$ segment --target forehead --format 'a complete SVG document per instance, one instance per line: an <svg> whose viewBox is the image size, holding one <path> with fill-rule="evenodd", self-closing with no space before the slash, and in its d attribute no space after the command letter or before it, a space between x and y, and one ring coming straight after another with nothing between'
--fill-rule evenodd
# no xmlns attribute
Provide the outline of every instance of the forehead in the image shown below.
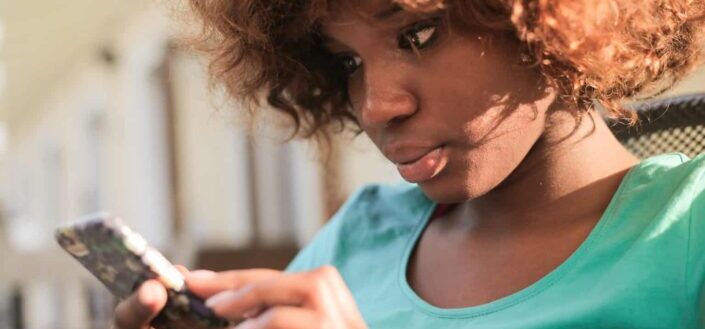
<svg viewBox="0 0 705 329"><path fill-rule="evenodd" d="M350 10L354 10L356 12L372 14L382 9L393 6L397 2L390 0L330 0L329 3L331 10L331 14L346 12Z"/></svg>
<svg viewBox="0 0 705 329"><path fill-rule="evenodd" d="M327 39L331 40L344 39L343 35L349 34L346 32L357 31L361 28L365 29L373 27L379 27L378 20L374 18L378 13L394 6L394 3L390 0L330 0L328 3L328 9L326 15L319 20L320 26L320 30Z"/></svg>
<svg viewBox="0 0 705 329"><path fill-rule="evenodd" d="M445 1L441 0L331 0L330 3L333 8L345 8L349 9L354 8L369 13L381 12L385 9L395 7L403 7L404 9L416 12L430 12L439 10L444 8Z"/></svg>
<svg viewBox="0 0 705 329"><path fill-rule="evenodd" d="M359 32L363 30L374 33L394 30L404 25L443 9L439 4L443 4L443 0L329 0L326 15L321 18L319 27L324 36L331 40L340 39L335 35L341 35L353 31ZM422 3L426 6L421 9L420 5L411 5Z"/></svg>
<svg viewBox="0 0 705 329"><path fill-rule="evenodd" d="M354 20L361 20L369 22L373 22L401 10L401 8L397 2L390 0L333 0L329 2L329 11L324 23L330 23Z"/></svg>

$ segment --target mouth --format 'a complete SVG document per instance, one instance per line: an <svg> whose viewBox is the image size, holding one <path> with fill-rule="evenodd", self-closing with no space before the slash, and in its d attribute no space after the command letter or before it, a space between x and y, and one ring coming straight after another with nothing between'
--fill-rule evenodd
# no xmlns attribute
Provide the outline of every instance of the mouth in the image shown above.
<svg viewBox="0 0 705 329"><path fill-rule="evenodd" d="M395 164L400 175L407 181L413 183L418 183L429 180L438 175L446 166L448 161L447 150L444 145L440 145L416 157L415 159L403 162L396 162Z"/></svg>

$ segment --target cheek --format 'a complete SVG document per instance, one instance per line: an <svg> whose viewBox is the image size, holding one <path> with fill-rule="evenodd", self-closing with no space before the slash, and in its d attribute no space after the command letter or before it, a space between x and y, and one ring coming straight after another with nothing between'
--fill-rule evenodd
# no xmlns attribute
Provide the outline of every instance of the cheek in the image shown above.
<svg viewBox="0 0 705 329"><path fill-rule="evenodd" d="M481 36L469 36L453 42L441 51L423 75L428 77L439 76L433 83L425 84L424 98L429 107L440 114L435 117L445 117L448 123L460 128L468 141L474 144L509 132L510 127L522 130L524 124L530 125L537 117L539 110L534 105L546 96L542 83L542 78L535 70L519 67L516 63L516 46L508 41L501 42L497 40L491 43Z"/></svg>
<svg viewBox="0 0 705 329"><path fill-rule="evenodd" d="M440 202L460 202L482 196L501 185L519 165L523 160L542 133L543 129L542 119L540 117L530 121L526 115L521 116L525 118L509 117L502 125L477 127L472 131L490 131L484 135L488 136L475 144L454 148L448 170L438 180L420 185L430 198Z"/></svg>
<svg viewBox="0 0 705 329"><path fill-rule="evenodd" d="M347 85L347 92L351 107L352 113L359 122L361 122L360 117L361 111L364 104L366 95L364 86L363 82L361 78L357 76L349 78Z"/></svg>
<svg viewBox="0 0 705 329"><path fill-rule="evenodd" d="M527 140L521 136L531 136L541 132L544 126L543 119L543 114L546 109L540 109L535 103L525 104L517 104L507 105L502 102L497 103L493 103L490 108L475 115L463 125L462 130L467 142L472 145L479 145L488 143L499 144L515 144L520 145L522 141Z"/></svg>
<svg viewBox="0 0 705 329"><path fill-rule="evenodd" d="M348 79L347 86L347 92L354 111L358 112L361 107L362 103L361 103L364 96L364 90L362 82L360 78L356 77L352 77Z"/></svg>
<svg viewBox="0 0 705 329"><path fill-rule="evenodd" d="M364 124L361 115L365 99L365 93L360 83L355 83L352 79L348 84L348 88L347 90L351 108L351 112L360 127L370 140L374 142L379 149L377 134L378 135L377 131L369 126Z"/></svg>

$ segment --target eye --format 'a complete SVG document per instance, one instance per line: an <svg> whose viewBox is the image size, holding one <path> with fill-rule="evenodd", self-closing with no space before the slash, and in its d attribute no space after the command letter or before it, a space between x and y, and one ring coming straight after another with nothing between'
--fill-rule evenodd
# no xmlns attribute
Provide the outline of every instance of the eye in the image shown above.
<svg viewBox="0 0 705 329"><path fill-rule="evenodd" d="M349 55L341 55L337 56L342 68L346 75L350 75L354 73L362 64L362 60L359 56Z"/></svg>
<svg viewBox="0 0 705 329"><path fill-rule="evenodd" d="M439 22L439 18L435 18L430 20L417 23L407 28L400 33L398 37L398 48L409 50L414 49L422 49L430 45L435 38Z"/></svg>

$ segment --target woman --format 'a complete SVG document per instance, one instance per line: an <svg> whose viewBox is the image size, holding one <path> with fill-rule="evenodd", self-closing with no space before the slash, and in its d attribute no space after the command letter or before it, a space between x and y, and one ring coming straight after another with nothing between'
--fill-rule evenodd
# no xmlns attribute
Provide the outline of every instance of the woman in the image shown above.
<svg viewBox="0 0 705 329"><path fill-rule="evenodd" d="M699 328L705 324L705 156L690 160L680 154L666 154L639 162L617 142L591 103L600 102L609 116L634 121L619 105L624 100L663 91L690 71L702 57L705 3L691 0L607 1L496 0L406 1L362 0L255 1L191 0L191 6L203 19L215 76L234 97L256 102L264 92L270 106L291 116L303 133L316 134L339 120L356 122L411 185L370 186L356 193L283 274L272 269L222 272L195 271L188 275L189 288L206 299L216 313L230 319L248 319L237 328ZM144 328L164 303L165 293L158 283L148 282L115 310L117 328Z"/></svg>

